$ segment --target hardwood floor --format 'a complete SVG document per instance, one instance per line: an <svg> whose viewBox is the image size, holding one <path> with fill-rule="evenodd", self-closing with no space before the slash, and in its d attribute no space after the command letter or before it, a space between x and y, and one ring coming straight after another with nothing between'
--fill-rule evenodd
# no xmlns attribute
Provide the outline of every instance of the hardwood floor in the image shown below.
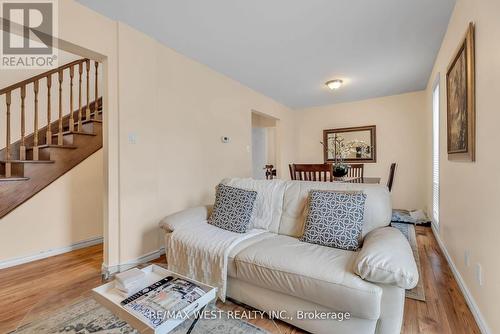
<svg viewBox="0 0 500 334"><path fill-rule="evenodd" d="M11 268L0 270L0 333L6 333L15 329L18 325L49 313L79 298L90 295L90 289L101 284L102 245L98 245ZM404 321L401 333L475 334L480 332L448 265L434 237L430 228L417 227L417 239L423 273L421 278L424 282L427 302L406 299ZM281 322L263 319L250 322L272 333L285 334L296 334L305 332ZM230 302L223 304L219 302L218 306L225 310L243 310L242 307ZM164 256L156 261L165 261Z"/></svg>

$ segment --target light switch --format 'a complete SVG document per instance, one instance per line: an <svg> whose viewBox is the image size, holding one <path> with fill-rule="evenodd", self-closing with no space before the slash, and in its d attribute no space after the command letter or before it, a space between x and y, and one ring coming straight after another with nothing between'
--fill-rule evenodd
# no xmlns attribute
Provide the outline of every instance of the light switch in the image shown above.
<svg viewBox="0 0 500 334"><path fill-rule="evenodd" d="M479 286L482 286L484 282L483 281L483 272L481 264L477 263L476 266L476 279Z"/></svg>
<svg viewBox="0 0 500 334"><path fill-rule="evenodd" d="M135 133L129 133L128 136L128 140L129 144L136 144L137 142L137 137Z"/></svg>

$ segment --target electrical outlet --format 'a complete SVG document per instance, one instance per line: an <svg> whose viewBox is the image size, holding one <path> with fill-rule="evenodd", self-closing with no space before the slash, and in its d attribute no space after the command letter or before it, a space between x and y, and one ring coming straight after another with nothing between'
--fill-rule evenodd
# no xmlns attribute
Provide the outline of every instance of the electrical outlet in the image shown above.
<svg viewBox="0 0 500 334"><path fill-rule="evenodd" d="M465 250L464 253L464 260L465 266L469 267L470 265L470 252L469 250Z"/></svg>
<svg viewBox="0 0 500 334"><path fill-rule="evenodd" d="M483 281L483 276L482 267L480 263L477 263L476 266L476 279L479 286L482 286L484 282Z"/></svg>

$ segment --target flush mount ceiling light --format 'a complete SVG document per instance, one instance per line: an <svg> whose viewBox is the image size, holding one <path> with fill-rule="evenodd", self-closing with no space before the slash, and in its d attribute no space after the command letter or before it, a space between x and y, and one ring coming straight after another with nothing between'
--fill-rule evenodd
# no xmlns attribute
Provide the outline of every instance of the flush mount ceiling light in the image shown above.
<svg viewBox="0 0 500 334"><path fill-rule="evenodd" d="M342 86L343 82L343 81L339 79L335 79L326 82L325 85L332 90L334 90L338 89Z"/></svg>

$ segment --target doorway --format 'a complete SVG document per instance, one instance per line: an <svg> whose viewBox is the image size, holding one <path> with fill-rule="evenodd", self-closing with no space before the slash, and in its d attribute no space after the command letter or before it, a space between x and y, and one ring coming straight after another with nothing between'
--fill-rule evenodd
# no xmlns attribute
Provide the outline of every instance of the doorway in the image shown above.
<svg viewBox="0 0 500 334"><path fill-rule="evenodd" d="M266 165L272 165L276 168L276 119L257 112L252 112L252 177L255 179L266 179Z"/></svg>

